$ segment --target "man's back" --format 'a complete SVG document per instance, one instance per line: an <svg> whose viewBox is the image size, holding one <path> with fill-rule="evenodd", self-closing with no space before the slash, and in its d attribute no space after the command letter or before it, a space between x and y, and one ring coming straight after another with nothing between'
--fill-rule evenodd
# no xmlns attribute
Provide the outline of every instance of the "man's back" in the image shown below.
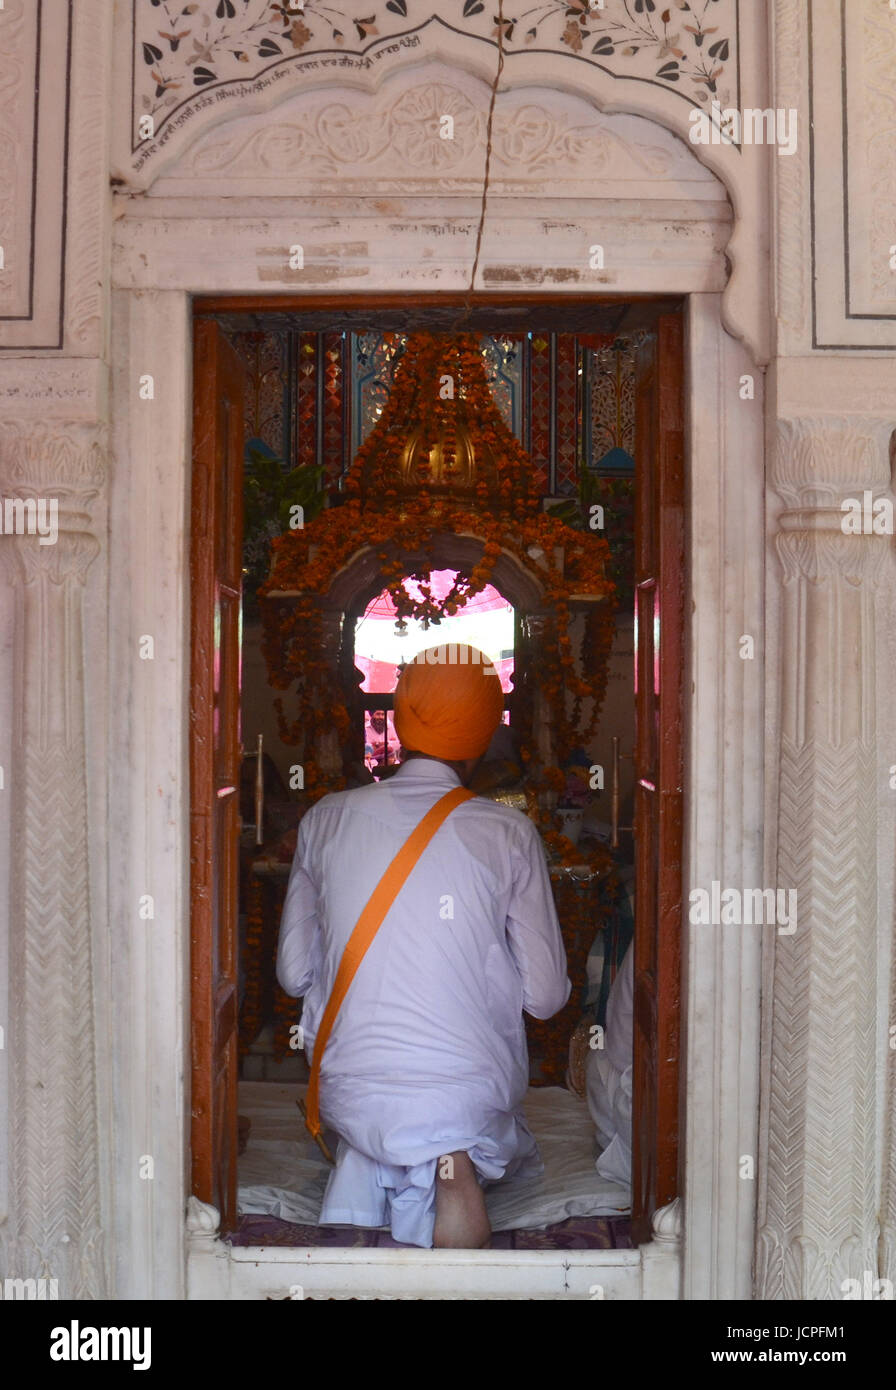
<svg viewBox="0 0 896 1390"><path fill-rule="evenodd" d="M530 821L518 813L478 798L455 809L436 834L387 915L356 974L327 1045L321 1072L321 1113L327 1122L374 1157L393 1162L417 1162L428 1142L420 1131L421 1113L439 1112L443 1121L428 1147L444 1150L446 1124L467 1136L476 1111L516 1111L529 1082L522 1009L547 1018L564 1005L569 992L563 949L539 839ZM412 759L388 782L325 798L303 821L283 921L278 977L291 994L306 989L303 1025L310 1049L346 943L367 900L395 854L431 806L459 781L449 767L429 759ZM316 930L309 934L308 910L316 912Z"/></svg>
<svg viewBox="0 0 896 1390"><path fill-rule="evenodd" d="M520 1110L529 1079L522 1010L546 1019L563 1006L569 994L565 957L541 844L533 825L516 811L469 798L451 810L410 870L351 979L319 1064L319 1118L339 1135L336 1162L323 1201L320 1222L378 1227L388 1219L395 1239L414 1244L477 1248L488 1242L489 1225L481 1183L540 1171L537 1147ZM477 649L450 644L419 653L403 667L394 696L395 728L407 757L399 771L384 784L326 797L302 821L281 924L276 975L287 993L305 996L303 1023L311 1052L347 941L396 855L435 804L470 778L502 719L503 695L496 669ZM310 1124L317 1124L312 1085Z"/></svg>

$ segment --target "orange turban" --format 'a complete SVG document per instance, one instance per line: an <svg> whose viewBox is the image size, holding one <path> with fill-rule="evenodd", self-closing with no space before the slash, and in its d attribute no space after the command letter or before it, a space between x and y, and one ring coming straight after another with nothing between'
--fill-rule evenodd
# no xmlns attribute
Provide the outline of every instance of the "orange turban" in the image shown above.
<svg viewBox="0 0 896 1390"><path fill-rule="evenodd" d="M467 644L448 643L420 652L402 671L394 696L394 725L405 751L416 751L450 761L460 761L481 756L486 750L503 714L503 691L496 669L485 654Z"/></svg>

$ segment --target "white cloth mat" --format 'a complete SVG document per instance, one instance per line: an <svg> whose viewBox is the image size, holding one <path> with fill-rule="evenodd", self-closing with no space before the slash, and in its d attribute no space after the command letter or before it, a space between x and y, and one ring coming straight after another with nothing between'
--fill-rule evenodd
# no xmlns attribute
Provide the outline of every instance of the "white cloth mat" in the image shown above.
<svg viewBox="0 0 896 1390"><path fill-rule="evenodd" d="M538 1229L572 1217L617 1215L629 1212L630 1190L601 1178L595 1169L596 1147L587 1105L562 1087L529 1089L525 1107L526 1119L537 1140L546 1172L541 1178L524 1182L511 1180L486 1188L486 1200L493 1230ZM248 1147L239 1160L238 1208L241 1214L264 1214L299 1224L316 1225L330 1168L308 1134L295 1100L305 1094L305 1086L262 1082L240 1082L239 1113L252 1119Z"/></svg>

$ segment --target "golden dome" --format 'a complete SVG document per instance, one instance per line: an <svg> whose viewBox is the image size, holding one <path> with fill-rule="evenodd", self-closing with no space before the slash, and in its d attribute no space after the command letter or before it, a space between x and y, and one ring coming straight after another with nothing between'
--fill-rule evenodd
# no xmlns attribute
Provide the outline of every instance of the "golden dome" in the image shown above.
<svg viewBox="0 0 896 1390"><path fill-rule="evenodd" d="M458 403L452 429L442 422L432 437L421 423L407 435L398 458L398 478L403 486L417 490L422 476L431 491L455 492L473 489L478 479L483 479L490 487L497 484L497 469L492 451L483 443L476 445L467 421L463 403Z"/></svg>
<svg viewBox="0 0 896 1390"><path fill-rule="evenodd" d="M539 502L532 462L503 420L488 383L479 339L473 335L443 337L422 333L411 336L398 366L388 401L381 416L356 457L346 481L346 492L372 508L391 508L399 499L415 496L454 498L499 511L537 510Z"/></svg>

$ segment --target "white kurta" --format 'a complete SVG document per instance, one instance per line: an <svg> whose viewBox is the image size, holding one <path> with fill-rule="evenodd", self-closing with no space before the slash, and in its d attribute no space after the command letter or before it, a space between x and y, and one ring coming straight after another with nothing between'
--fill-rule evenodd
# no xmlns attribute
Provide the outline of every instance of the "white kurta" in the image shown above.
<svg viewBox="0 0 896 1390"><path fill-rule="evenodd" d="M595 1163L600 1176L626 1186L630 1185L632 1157L633 946L631 943L610 989L607 1003L605 1048L589 1051L586 1067L587 1098L601 1152Z"/></svg>
<svg viewBox="0 0 896 1390"><path fill-rule="evenodd" d="M330 1178L320 1217L322 1224L390 1225L396 1241L431 1247L437 1158L452 1151L467 1150L482 1181L542 1171L536 1144L520 1113L528 1084L528 1062L522 1011L546 1020L564 1006L571 989L541 841L531 820L515 810L478 798L457 807L439 829L406 882L358 969L329 1038L321 1071L320 1107L323 1124L340 1134L336 1168ZM451 768L429 759L412 759L386 782L324 797L302 820L281 922L276 977L289 995L304 996L303 1026L308 1060L345 944L382 874L425 813L459 781Z"/></svg>

